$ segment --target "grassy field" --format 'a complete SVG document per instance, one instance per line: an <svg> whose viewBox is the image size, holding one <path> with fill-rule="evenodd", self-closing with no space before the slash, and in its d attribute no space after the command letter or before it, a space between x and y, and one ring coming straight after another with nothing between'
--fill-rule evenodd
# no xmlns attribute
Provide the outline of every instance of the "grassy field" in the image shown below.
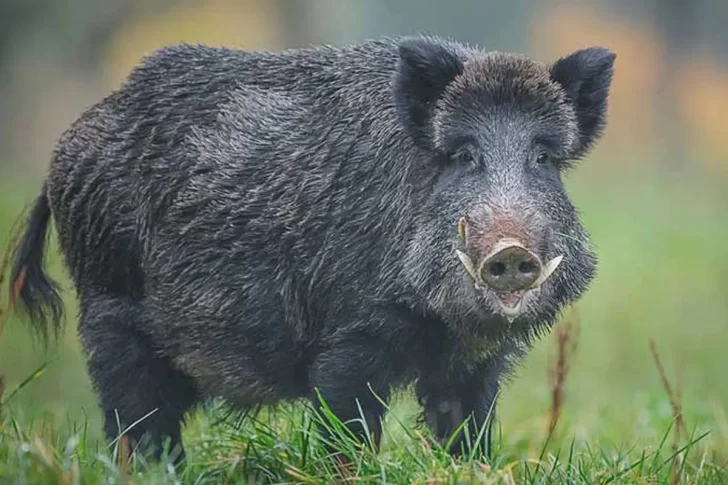
<svg viewBox="0 0 728 485"><path fill-rule="evenodd" d="M578 343L566 378L564 402L554 436L546 443L552 388L549 371L556 352L555 334L543 339L502 394L493 460L452 460L421 436L427 431L413 429L416 410L407 391L397 398L387 419L383 448L377 455L363 448L353 470L340 475L325 457L316 434L310 432L310 417L301 406L284 406L237 427L215 421L220 413L213 410L195 413L184 430L190 466L182 472L160 463L142 472L143 463L135 462L131 471L117 465L118 446L100 441L100 418L76 340L74 325L69 325L60 343L45 354L19 322L11 317L0 339L0 372L7 381L0 425L0 483L310 483L330 483L337 480L387 483L670 483L675 467L681 471L683 483L728 483L728 297L728 258L722 258L728 243L728 192L723 181L694 173L666 176L646 167L613 169L595 160L569 177L570 190L595 241L600 259L599 276L586 296L564 318L578 327ZM38 185L0 181L0 243L4 249L10 228L21 207L33 199ZM679 389L686 432L678 441L679 461L674 457L673 409L650 350L649 339L654 339L671 385ZM53 275L64 278L55 250L50 260ZM67 290L69 314L73 316L73 292ZM354 443L342 436L340 447L353 447ZM42 372L32 375L45 362Z"/></svg>

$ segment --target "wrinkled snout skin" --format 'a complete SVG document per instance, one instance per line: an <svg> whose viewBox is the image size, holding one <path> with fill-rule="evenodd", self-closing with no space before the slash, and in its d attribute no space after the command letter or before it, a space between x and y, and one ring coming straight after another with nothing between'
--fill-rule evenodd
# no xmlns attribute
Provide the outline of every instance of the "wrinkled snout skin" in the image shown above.
<svg viewBox="0 0 728 485"><path fill-rule="evenodd" d="M80 304L79 330L110 440L133 423L127 436L157 453L168 438L178 459L183 459L180 424L197 402L219 397L240 410L304 397L317 407L321 396L340 420L362 436L361 413L378 444L384 405L393 390L413 383L426 420L443 443L466 418L475 423L458 435L450 451L459 455L465 442L475 443L487 417L494 415L499 384L564 309L582 295L595 275L596 261L586 232L563 186L562 177L596 144L603 130L615 55L601 47L580 50L548 64L517 54L490 52L439 38L413 37L375 40L344 47L316 47L272 53L184 45L165 48L146 58L119 89L88 109L61 137L13 267L21 302L36 316L52 315L57 325L59 300L41 270L44 234L52 218Z"/></svg>
<svg viewBox="0 0 728 485"><path fill-rule="evenodd" d="M510 214L492 214L487 206L481 206L462 219L466 227L462 241L465 252L471 256L482 280L495 290L515 290L527 287L537 278L542 265L543 257L547 256L545 249L547 243L546 224L542 217L524 217L523 212L514 211Z"/></svg>
<svg viewBox="0 0 728 485"><path fill-rule="evenodd" d="M557 255L560 242L556 234L564 234L557 221L552 220L546 212L545 205L539 205L538 194L530 195L524 186L515 183L507 189L508 196L503 197L496 191L492 196L494 200L482 202L460 219L460 240L458 245L465 254L470 257L474 267L477 286L495 314L502 314L512 319L530 310L538 310L536 297L547 284L541 283L534 289L533 284L538 282L547 262ZM520 301L528 303L505 313L499 310L499 297L504 297L513 306ZM510 198L520 193L522 201L511 202ZM586 233L581 233L586 245ZM585 268L581 271L593 271L593 268Z"/></svg>

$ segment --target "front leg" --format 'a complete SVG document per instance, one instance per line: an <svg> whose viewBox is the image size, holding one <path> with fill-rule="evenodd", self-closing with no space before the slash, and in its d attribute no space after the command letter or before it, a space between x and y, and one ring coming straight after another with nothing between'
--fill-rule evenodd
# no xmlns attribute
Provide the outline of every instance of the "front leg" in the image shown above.
<svg viewBox="0 0 728 485"><path fill-rule="evenodd" d="M314 361L309 374L313 404L318 408L320 403L316 391L321 395L327 405L340 421L347 425L349 429L360 440L366 439L365 428L361 422L362 416L370 433L371 442L377 450L381 439L381 421L385 408L381 401L388 402L391 388L405 379L408 357L401 339L404 329L403 322L375 319L346 326L353 330L338 330L334 337L325 342L324 348ZM325 437L330 438L330 434L325 429L321 429Z"/></svg>
<svg viewBox="0 0 728 485"><path fill-rule="evenodd" d="M470 372L462 372L455 375L431 374L420 379L417 390L418 397L424 408L424 418L441 445L445 445L459 427L467 420L466 424L453 439L448 452L457 457L470 451L467 446L476 446L476 456L483 455L490 456L492 448L492 430L495 419L496 400L499 388L499 380L505 369L506 359L494 357L482 363Z"/></svg>

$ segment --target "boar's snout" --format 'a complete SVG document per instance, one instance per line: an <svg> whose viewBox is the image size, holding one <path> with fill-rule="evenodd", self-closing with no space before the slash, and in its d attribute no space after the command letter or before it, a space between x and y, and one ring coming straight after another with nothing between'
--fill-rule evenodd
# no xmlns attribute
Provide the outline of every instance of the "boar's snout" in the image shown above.
<svg viewBox="0 0 728 485"><path fill-rule="evenodd" d="M510 239L505 239L498 242L490 254L483 259L479 269L479 273L482 281L493 290L502 292L524 290L530 288L539 277L542 270L542 264L539 257L528 250L516 240Z"/></svg>

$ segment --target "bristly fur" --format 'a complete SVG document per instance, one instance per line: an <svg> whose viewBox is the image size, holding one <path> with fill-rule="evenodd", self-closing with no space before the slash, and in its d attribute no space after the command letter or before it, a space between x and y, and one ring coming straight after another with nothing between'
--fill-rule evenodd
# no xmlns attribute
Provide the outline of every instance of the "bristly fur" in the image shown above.
<svg viewBox="0 0 728 485"><path fill-rule="evenodd" d="M156 409L155 413L131 430L131 437L156 449L169 437L181 458L180 421L195 403L216 396L243 410L304 397L317 403L317 389L343 422L359 416L358 400L373 430L384 409L368 389L387 399L391 390L414 382L431 425L442 438L469 414L481 423L493 404L500 384L538 336L549 330L562 308L580 297L595 274L596 258L561 181L562 170L595 143L603 128L614 56L605 50L584 50L548 66L520 55L490 52L433 37L378 39L344 47L318 47L270 54L184 44L165 48L146 58L120 88L90 108L62 135L15 264L15 277L26 271L19 297L37 318L45 307L55 319L60 304L40 265L46 228L52 212L65 261L79 295L81 336L110 437L117 432L116 415L125 426ZM457 221L466 213L473 221L472 255L497 224L523 232L543 260L564 254L564 262L511 325L496 311L492 294L478 292L453 253L458 244ZM459 162L467 150L470 162Z"/></svg>

